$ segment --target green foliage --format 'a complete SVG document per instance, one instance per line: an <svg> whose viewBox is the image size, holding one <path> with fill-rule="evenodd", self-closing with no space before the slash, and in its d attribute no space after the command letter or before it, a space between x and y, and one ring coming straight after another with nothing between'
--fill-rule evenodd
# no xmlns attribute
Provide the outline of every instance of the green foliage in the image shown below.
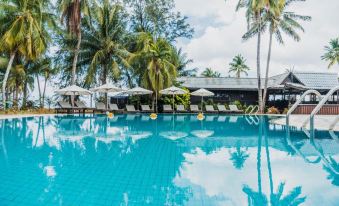
<svg viewBox="0 0 339 206"><path fill-rule="evenodd" d="M277 107L271 106L273 107L268 108L267 113L268 114L280 114L279 109L275 108Z"/></svg>
<svg viewBox="0 0 339 206"><path fill-rule="evenodd" d="M239 100L236 100L230 103L232 105L235 105L239 108L237 109L243 110L244 108L242 104Z"/></svg>
<svg viewBox="0 0 339 206"><path fill-rule="evenodd" d="M186 91L187 91L187 93L183 95L175 95L174 100L174 104L177 105L184 105L186 109L187 108L188 108L190 104L190 94L188 89L186 88L181 88ZM169 95L162 95L161 97L161 101L165 104L169 104L173 105L173 97Z"/></svg>
<svg viewBox="0 0 339 206"><path fill-rule="evenodd" d="M219 72L215 71L214 71L210 68L206 68L201 74L202 77L206 77L213 78L221 77L221 74Z"/></svg>
<svg viewBox="0 0 339 206"><path fill-rule="evenodd" d="M326 61L329 62L328 68L330 68L334 65L336 64L339 65L339 38L335 38L330 40L329 46L325 46L325 53L321 58L321 59Z"/></svg>
<svg viewBox="0 0 339 206"><path fill-rule="evenodd" d="M246 75L246 76L248 75L247 71L250 70L248 66L246 64L246 59L241 55L239 54L235 56L232 61L229 65L230 66L229 71L229 73L235 73L237 78L240 78L241 73L247 74Z"/></svg>

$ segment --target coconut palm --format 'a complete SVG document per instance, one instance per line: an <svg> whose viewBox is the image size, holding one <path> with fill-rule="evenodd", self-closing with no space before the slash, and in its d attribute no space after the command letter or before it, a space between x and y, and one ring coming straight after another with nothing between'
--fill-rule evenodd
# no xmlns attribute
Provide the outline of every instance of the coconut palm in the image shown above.
<svg viewBox="0 0 339 206"><path fill-rule="evenodd" d="M269 44L267 60L266 66L265 77L264 90L263 99L262 110L264 110L266 102L268 86L268 78L270 66L272 47L272 43L273 35L275 35L277 40L279 44L284 44L284 39L283 41L282 34L284 33L292 38L297 42L301 39L298 31L304 32L304 29L298 21L310 21L312 17L308 16L299 15L293 12L287 11L289 5L299 0L290 0L285 2L284 6L280 8L281 12L274 13L269 9L265 12L264 17L264 23L269 23Z"/></svg>
<svg viewBox="0 0 339 206"><path fill-rule="evenodd" d="M232 61L229 65L230 66L229 71L230 74L231 72L235 73L237 78L240 78L241 73L247 74L246 75L246 76L248 75L247 70L248 72L249 68L246 64L246 59L241 55L239 54L235 56Z"/></svg>
<svg viewBox="0 0 339 206"><path fill-rule="evenodd" d="M257 56L256 60L258 88L258 94L259 112L262 113L263 111L262 93L261 78L260 56L261 50L261 34L265 28L265 24L263 24L263 15L265 11L270 10L274 15L278 15L281 11L281 7L285 4L285 0L239 0L236 10L238 10L241 8L246 8L246 17L248 25L252 25L246 34L244 34L243 39L246 40L255 35L251 34L257 34Z"/></svg>
<svg viewBox="0 0 339 206"><path fill-rule="evenodd" d="M0 21L0 30L2 33L2 37L0 40L0 50L9 55L9 59L8 63L2 84L3 105L5 109L6 97L6 86L9 73L16 56L19 55L24 57L29 60L33 60L40 56L45 51L48 38L48 34L46 31L46 25L52 25L50 24L45 24L52 22L52 15L46 11L48 2L41 0L9 0L1 3L0 8L3 12Z"/></svg>
<svg viewBox="0 0 339 206"><path fill-rule="evenodd" d="M130 54L123 45L123 40L126 35L126 21L125 23L126 16L121 5L115 4L108 0L104 0L102 5L94 4L91 10L91 18L86 18L83 34L83 38L80 51L80 59L79 63L82 64L89 65L89 69L87 71L85 79L85 85L90 85L96 82L96 76L99 76L102 85L106 83L108 77L116 81L120 75L120 67L129 67L127 60Z"/></svg>
<svg viewBox="0 0 339 206"><path fill-rule="evenodd" d="M330 68L334 65L336 64L339 65L339 38L335 38L330 40L329 46L325 46L326 53L322 56L321 55L321 59L329 62L328 68Z"/></svg>
<svg viewBox="0 0 339 206"><path fill-rule="evenodd" d="M66 24L67 31L68 31L70 35L77 38L77 42L73 55L72 68L71 83L72 85L76 83L76 68L78 60L79 50L80 52L81 37L82 39L81 32L81 24L82 12L83 10L85 14L89 14L88 10L89 6L87 0L58 0L57 2L58 8L61 13L61 22L62 24Z"/></svg>
<svg viewBox="0 0 339 206"><path fill-rule="evenodd" d="M141 77L140 81L142 86L153 91L155 95L153 98L153 107L154 105L154 99L156 102L157 105L158 95L159 91L167 87L171 86L177 75L177 69L173 62L171 62L172 58L173 50L172 52L173 47L168 41L162 38L156 38L149 33L140 33L137 38L137 44L136 42L137 52L128 60L135 65L139 65L141 73ZM141 69L144 65L147 69L146 71Z"/></svg>
<svg viewBox="0 0 339 206"><path fill-rule="evenodd" d="M221 76L221 74L219 72L215 71L214 71L210 68L206 68L201 74L201 76L211 78L217 78Z"/></svg>

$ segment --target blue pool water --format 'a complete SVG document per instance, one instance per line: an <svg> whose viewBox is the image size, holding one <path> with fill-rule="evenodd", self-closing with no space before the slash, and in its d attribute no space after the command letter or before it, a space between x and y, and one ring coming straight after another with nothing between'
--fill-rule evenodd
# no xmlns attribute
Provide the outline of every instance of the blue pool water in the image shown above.
<svg viewBox="0 0 339 206"><path fill-rule="evenodd" d="M278 206L307 205L339 206L339 142L336 138L337 134L321 131L316 132L316 139L310 140L303 131L296 128L288 128L270 124L270 117L207 115L204 121L197 120L195 115L170 115L159 115L157 120L152 120L146 115L122 115L109 119L105 116L51 116L0 120L0 206L62 205L66 206L145 205L189 205L193 206L208 205L228 206L243 205L271 205Z"/></svg>

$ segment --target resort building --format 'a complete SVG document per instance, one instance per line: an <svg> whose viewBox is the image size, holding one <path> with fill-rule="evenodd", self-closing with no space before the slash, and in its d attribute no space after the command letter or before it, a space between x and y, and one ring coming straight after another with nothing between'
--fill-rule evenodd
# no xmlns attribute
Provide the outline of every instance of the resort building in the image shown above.
<svg viewBox="0 0 339 206"><path fill-rule="evenodd" d="M268 83L268 105L273 105L282 108L286 108L290 102L294 102L298 95L300 95L305 91L311 89L318 90L321 94L325 94L332 88L339 85L338 78L338 74L334 73L297 72L288 72L270 77ZM252 78L244 77L246 78L224 77L216 78L194 77L182 77L178 79L182 86L187 88L192 91L202 88L208 89L216 94L214 96L208 99L213 99L214 102L227 104L234 101L238 100L242 103L248 105L253 104L257 104L258 95L257 90L257 78ZM329 100L333 103L339 103L338 93ZM311 96L305 100L309 102L315 101L315 96ZM191 101L196 102L201 100L192 96ZM264 87L264 78L261 83Z"/></svg>

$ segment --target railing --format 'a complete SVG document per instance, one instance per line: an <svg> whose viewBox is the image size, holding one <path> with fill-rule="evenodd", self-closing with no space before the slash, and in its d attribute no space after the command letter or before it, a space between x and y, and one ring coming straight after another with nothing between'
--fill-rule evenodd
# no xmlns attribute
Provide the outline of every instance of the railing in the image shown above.
<svg viewBox="0 0 339 206"><path fill-rule="evenodd" d="M286 124L289 125L289 118L290 116L298 106L303 101L306 96L310 94L314 94L318 96L320 98L321 98L321 94L316 90L307 90L307 91L302 94L302 95L293 105L288 111L286 115Z"/></svg>
<svg viewBox="0 0 339 206"><path fill-rule="evenodd" d="M314 117L325 104L332 95L338 90L339 90L339 86L336 86L329 91L324 98L323 97L317 106L316 106L310 115L304 122L303 124L302 124L304 128L309 121L310 123L310 128L312 135L310 136L314 137Z"/></svg>

